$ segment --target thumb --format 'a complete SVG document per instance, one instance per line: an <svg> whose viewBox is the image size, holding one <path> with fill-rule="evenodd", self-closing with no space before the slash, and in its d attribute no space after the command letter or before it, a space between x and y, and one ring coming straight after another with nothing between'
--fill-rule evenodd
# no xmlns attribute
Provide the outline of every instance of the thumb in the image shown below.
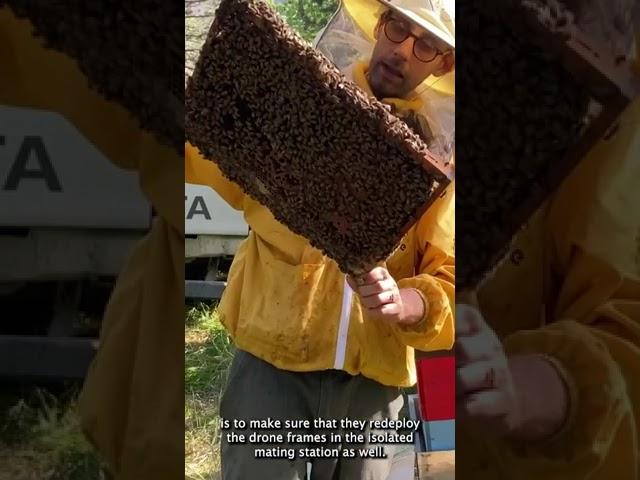
<svg viewBox="0 0 640 480"><path fill-rule="evenodd" d="M346 279L348 284L351 288L353 291L357 292L358 290L358 286L354 278L350 275L346 275Z"/></svg>
<svg viewBox="0 0 640 480"><path fill-rule="evenodd" d="M461 337L475 334L483 328L485 322L480 311L475 307L460 302L456 307L455 321L456 335Z"/></svg>

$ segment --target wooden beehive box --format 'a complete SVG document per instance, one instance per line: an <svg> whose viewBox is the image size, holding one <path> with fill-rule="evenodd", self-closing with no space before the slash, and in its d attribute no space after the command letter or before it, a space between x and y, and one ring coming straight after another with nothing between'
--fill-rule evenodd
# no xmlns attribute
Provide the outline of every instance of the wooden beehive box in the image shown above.
<svg viewBox="0 0 640 480"><path fill-rule="evenodd" d="M457 103L456 161L457 289L475 289L497 266L508 250L513 237L599 139L605 136L623 110L638 93L638 81L629 63L610 52L595 39L587 36L577 28L570 13L554 0L501 0L493 2L473 1L458 3L458 31L462 33L457 44L457 56L461 59L457 66Z"/></svg>
<svg viewBox="0 0 640 480"><path fill-rule="evenodd" d="M451 181L453 167L430 153L428 147L405 123L389 113L387 108L361 91L321 54L289 29L285 22L264 2L257 0L223 0L187 86L186 103L186 139L198 148L205 157L216 162L224 174L239 185L252 197L269 208L276 218L292 231L305 237L316 247L335 260L344 272L356 273L368 270L391 253L403 235Z"/></svg>
<svg viewBox="0 0 640 480"><path fill-rule="evenodd" d="M455 480L455 451L450 451L417 453L416 463L417 471L416 480Z"/></svg>

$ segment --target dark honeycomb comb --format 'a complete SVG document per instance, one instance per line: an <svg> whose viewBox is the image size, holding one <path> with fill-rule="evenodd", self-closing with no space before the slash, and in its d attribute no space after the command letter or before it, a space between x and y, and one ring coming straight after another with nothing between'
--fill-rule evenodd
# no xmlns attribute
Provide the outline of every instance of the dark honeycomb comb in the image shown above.
<svg viewBox="0 0 640 480"><path fill-rule="evenodd" d="M458 31L464 32L457 44L457 103L463 107L457 110L456 155L457 172L456 191L456 215L457 287L463 289L475 288L495 269L508 250L514 236L596 142L603 137L636 93L638 86L628 63L619 62L592 38L586 38L574 25L571 13L556 1L514 0L486 1L472 0L457 3Z"/></svg>
<svg viewBox="0 0 640 480"><path fill-rule="evenodd" d="M403 235L450 182L453 168L430 153L426 144L403 122L345 78L332 63L292 31L266 3L256 0L222 0L192 76L188 82L186 98L186 138L206 157L215 161L226 176L238 184L251 196L269 208L276 218L294 232L308 238L313 245L335 260L344 272L356 273L368 270L391 253Z"/></svg>

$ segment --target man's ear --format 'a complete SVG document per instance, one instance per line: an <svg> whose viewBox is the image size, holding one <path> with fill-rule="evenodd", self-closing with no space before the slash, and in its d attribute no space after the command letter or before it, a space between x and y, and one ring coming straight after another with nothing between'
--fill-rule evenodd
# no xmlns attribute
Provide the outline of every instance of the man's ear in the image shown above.
<svg viewBox="0 0 640 480"><path fill-rule="evenodd" d="M433 73L433 75L438 76L442 76L454 70L455 64L455 52L450 51L445 53L442 57L442 65L438 70Z"/></svg>

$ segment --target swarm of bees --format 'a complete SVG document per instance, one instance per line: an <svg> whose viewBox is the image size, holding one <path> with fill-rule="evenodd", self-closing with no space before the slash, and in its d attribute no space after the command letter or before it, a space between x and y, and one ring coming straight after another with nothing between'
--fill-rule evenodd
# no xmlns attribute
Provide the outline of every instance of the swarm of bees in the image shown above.
<svg viewBox="0 0 640 480"><path fill-rule="evenodd" d="M457 102L464 107L457 109L456 123L457 129L456 189L457 263L456 280L458 288L474 288L496 268L509 248L512 237L558 183L571 169L565 160L569 152L580 144L591 121L592 96L584 80L568 71L556 52L537 43L538 37L516 28L514 18L504 19L483 1L458 2L458 30L464 32L457 45ZM574 18L554 2L546 4L538 2L541 9L540 21L548 28L565 28Z"/></svg>
<svg viewBox="0 0 640 480"><path fill-rule="evenodd" d="M334 65L291 30L265 2L254 0L222 0L186 90L186 137L207 158L216 162L224 174L239 185L252 197L270 209L276 219L336 261L343 272L352 273L367 271L393 251L404 234L451 180L445 163L431 155L426 144L402 121L344 77Z"/></svg>
<svg viewBox="0 0 640 480"><path fill-rule="evenodd" d="M115 101L128 110L137 120L142 128L154 134L158 141L172 148L182 156L184 145L184 49L183 4L176 1L143 0L138 2L86 1L55 1L0 0L0 7L9 6L17 17L29 19L34 28L34 35L42 39L45 46L65 54L75 60L93 88L109 101Z"/></svg>

